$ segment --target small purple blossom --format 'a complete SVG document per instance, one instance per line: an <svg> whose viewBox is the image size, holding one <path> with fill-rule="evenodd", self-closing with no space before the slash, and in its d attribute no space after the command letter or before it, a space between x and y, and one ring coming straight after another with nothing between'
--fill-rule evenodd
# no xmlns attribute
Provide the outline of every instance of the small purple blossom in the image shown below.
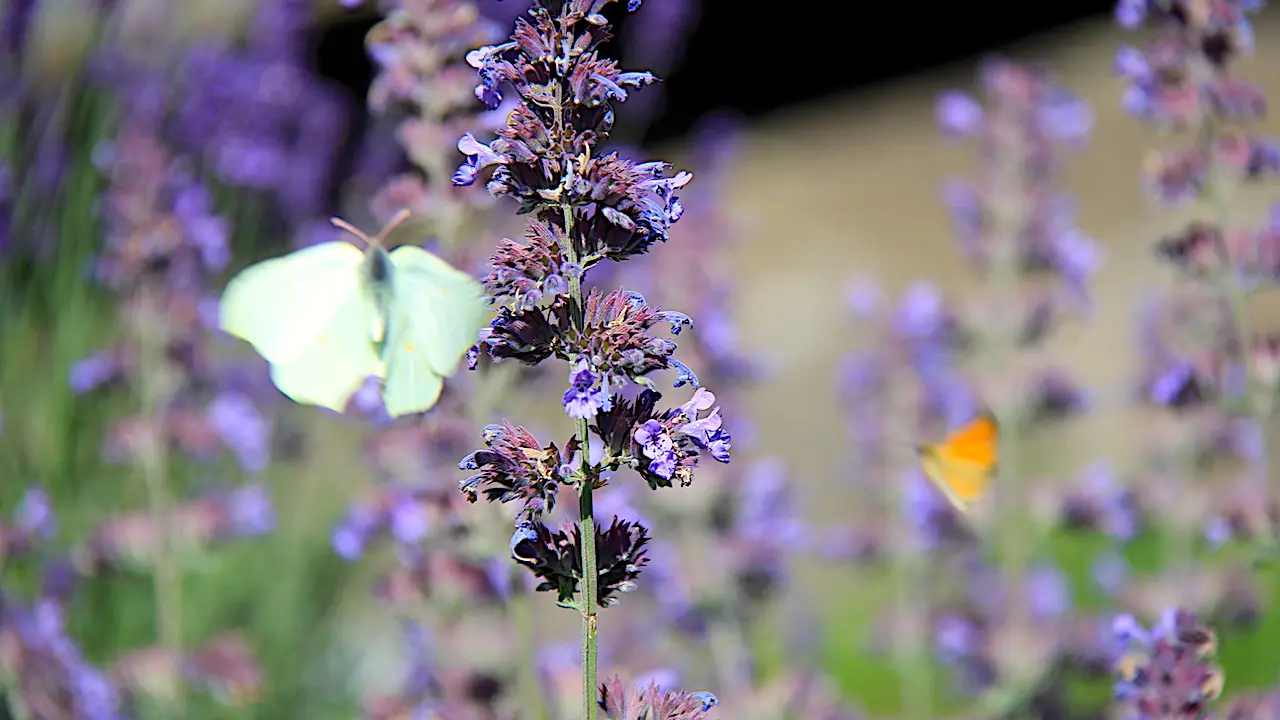
<svg viewBox="0 0 1280 720"><path fill-rule="evenodd" d="M635 429L634 437L635 442L639 444L645 456L650 459L649 470L661 478L670 479L676 468L677 457L671 437L657 420L649 420Z"/></svg>
<svg viewBox="0 0 1280 720"><path fill-rule="evenodd" d="M376 512L368 508L358 505L351 508L344 519L334 527L331 536L331 543L335 553L344 560L355 560L363 555L367 547L377 534L380 528L380 520Z"/></svg>
<svg viewBox="0 0 1280 720"><path fill-rule="evenodd" d="M594 417L599 409L608 410L612 404L610 393L606 387L595 387L600 380L599 376L593 371L587 361L582 360L570 371L570 386L563 396L562 405L570 418L590 419Z"/></svg>
<svg viewBox="0 0 1280 720"><path fill-rule="evenodd" d="M38 536L44 538L50 538L57 534L59 526L58 519L54 511L51 500L47 492L41 488L35 487L29 489L23 496L14 514L14 521L18 530L24 534Z"/></svg>
<svg viewBox="0 0 1280 720"><path fill-rule="evenodd" d="M222 440L235 454L242 468L248 473L259 474L265 469L269 460L270 424L253 402L242 393L228 392L219 395L208 407L205 414L207 421Z"/></svg>

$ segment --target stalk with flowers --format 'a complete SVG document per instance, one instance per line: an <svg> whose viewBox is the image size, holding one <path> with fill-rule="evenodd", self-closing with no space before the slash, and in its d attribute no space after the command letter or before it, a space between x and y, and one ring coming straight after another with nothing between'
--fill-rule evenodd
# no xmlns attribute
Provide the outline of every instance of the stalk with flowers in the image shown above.
<svg viewBox="0 0 1280 720"><path fill-rule="evenodd" d="M524 241L504 239L494 253L484 285L498 313L472 352L473 367L483 351L495 362L513 358L533 366L555 357L569 364L569 386L560 403L575 423L575 435L562 446L540 443L527 429L507 423L486 426L483 435L486 447L464 458L459 467L476 471L459 486L468 499L519 503L511 556L541 580L538 590L557 592L558 605L577 610L582 616L582 718L597 718L598 609L618 602L617 594L631 589L647 560L648 530L641 523L614 519L606 529L595 526L594 492L604 486L603 473L629 466L654 489L689 484L703 455L728 463L730 439L711 396L688 367L673 357L677 345L655 333L665 323L673 336L692 323L687 316L651 305L641 294L626 290L583 292L583 276L604 260L623 261L662 243L683 211L674 193L692 178L687 172L666 178L667 162L637 163L597 149L614 125L613 105L656 79L648 72L624 72L597 50L610 36L609 22L602 12L613 0L539 0L516 25L510 41L474 50L468 58L481 77L475 95L489 107L497 107L508 85L520 99L493 143L485 144L466 134L458 146L468 157L453 176L456 185L474 184L481 172L490 172L489 193L518 201L520 212L532 215ZM541 521L564 485L577 489L578 521L555 531ZM694 386L694 396L679 406L661 410L651 375L659 370L675 372L674 387ZM681 709L677 717L699 717L716 702L709 694L662 693L662 705ZM599 704L610 717L624 711L626 698L604 689ZM602 441L602 457L592 459L591 435ZM636 700L660 710L654 697ZM636 11L642 3L630 0L627 10Z"/></svg>

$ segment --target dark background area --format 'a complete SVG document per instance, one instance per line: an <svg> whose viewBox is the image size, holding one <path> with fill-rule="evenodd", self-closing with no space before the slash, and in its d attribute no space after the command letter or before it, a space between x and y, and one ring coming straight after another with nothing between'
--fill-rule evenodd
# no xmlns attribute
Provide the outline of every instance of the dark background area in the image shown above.
<svg viewBox="0 0 1280 720"><path fill-rule="evenodd" d="M646 145L680 137L707 111L728 108L750 118L806 101L889 80L984 53L1001 46L1081 20L1111 13L1115 0L1090 0L1062 3L1028 3L1023 0L987 0L983 2L886 3L827 0L823 2L756 0L702 0L699 18L685 41L684 59L665 79L666 103L644 137ZM374 14L347 15L318 30L316 57L320 73L351 87L354 97L363 97L373 72L362 43L368 30L378 19ZM620 38L625 37L627 17L615 4L608 13L617 17Z"/></svg>

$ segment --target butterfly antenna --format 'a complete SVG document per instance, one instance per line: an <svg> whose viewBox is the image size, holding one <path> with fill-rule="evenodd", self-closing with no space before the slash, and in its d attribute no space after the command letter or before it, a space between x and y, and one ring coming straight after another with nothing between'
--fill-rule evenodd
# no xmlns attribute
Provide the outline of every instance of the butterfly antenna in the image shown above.
<svg viewBox="0 0 1280 720"><path fill-rule="evenodd" d="M341 218L335 216L330 218L330 222L336 227L350 233L363 241L368 245L372 246L379 245L379 242L362 231Z"/></svg>
<svg viewBox="0 0 1280 720"><path fill-rule="evenodd" d="M384 245L385 241L394 230L406 220L410 217L411 213L407 208L402 208L393 217L379 232L376 239L380 247Z"/></svg>

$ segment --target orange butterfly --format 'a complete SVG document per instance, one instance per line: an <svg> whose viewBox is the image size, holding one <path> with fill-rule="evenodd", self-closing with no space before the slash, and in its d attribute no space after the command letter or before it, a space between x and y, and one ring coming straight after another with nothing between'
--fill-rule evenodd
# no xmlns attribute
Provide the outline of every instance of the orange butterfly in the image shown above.
<svg viewBox="0 0 1280 720"><path fill-rule="evenodd" d="M972 503L983 495L994 475L998 459L999 426L993 413L986 409L965 425L951 433L941 443L917 445L917 451L925 474L940 489L955 508L962 512L968 512Z"/></svg>

